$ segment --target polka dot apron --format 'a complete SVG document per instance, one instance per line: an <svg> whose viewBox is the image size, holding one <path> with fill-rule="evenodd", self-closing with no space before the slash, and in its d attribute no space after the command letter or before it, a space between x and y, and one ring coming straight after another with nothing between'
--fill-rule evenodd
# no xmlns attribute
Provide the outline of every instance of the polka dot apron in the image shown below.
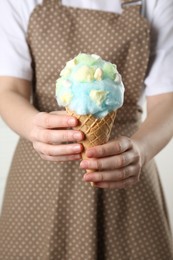
<svg viewBox="0 0 173 260"><path fill-rule="evenodd" d="M16 150L7 183L0 224L0 260L173 260L172 242L163 195L156 167L152 160L143 168L140 182L131 189L121 190L98 189L82 181L83 172L79 167L79 162L54 163L42 160L33 148L31 143L21 138ZM149 26L145 19L140 15L138 1L132 3L128 0L124 1L124 10L121 15L102 11L83 9L64 6L56 0L45 0L42 5L37 5L30 18L28 33L28 42L33 60L33 69L35 73L33 104L41 111L48 111L59 110L55 100L55 82L66 62L80 52L99 54L102 58L117 64L119 70L122 75L125 86L125 104L118 112L111 136L112 139L119 135L131 136L138 128L140 124L142 111L138 104L142 89L142 84L147 70L149 55Z"/></svg>

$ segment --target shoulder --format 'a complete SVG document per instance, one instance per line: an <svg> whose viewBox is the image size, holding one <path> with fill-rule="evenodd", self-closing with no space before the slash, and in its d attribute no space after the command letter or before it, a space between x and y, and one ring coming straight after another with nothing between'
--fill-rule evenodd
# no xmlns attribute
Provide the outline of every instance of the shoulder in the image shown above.
<svg viewBox="0 0 173 260"><path fill-rule="evenodd" d="M42 0L0 0L0 21L2 26L2 23L5 24L4 21L8 21L8 25L9 27L9 23L13 28L13 24L14 26L16 21L20 26L22 26L24 30L26 30L28 21L30 16L34 9L37 5L42 3L44 1Z"/></svg>
<svg viewBox="0 0 173 260"><path fill-rule="evenodd" d="M173 1L171 0L151 0L143 0L144 4L144 13L145 15L151 23L156 17L156 19L160 17L166 17L168 14L169 18L171 16L173 16Z"/></svg>
<svg viewBox="0 0 173 260"><path fill-rule="evenodd" d="M0 10L7 10L13 12L20 13L21 10L25 10L25 11L29 10L28 11L33 9L36 5L40 4L44 1L42 0L14 0L16 1L12 0L0 0L0 5L1 9Z"/></svg>
<svg viewBox="0 0 173 260"><path fill-rule="evenodd" d="M172 82L173 82L172 66L173 54L172 50L173 36L173 0L143 0L146 1L146 9L148 17L147 17L150 23L151 27L151 57L150 70L148 75L145 81L146 87L147 85L146 92L147 95L156 95L164 93L173 92L173 86Z"/></svg>
<svg viewBox="0 0 173 260"><path fill-rule="evenodd" d="M12 7L13 9L17 9L17 7L24 5L28 7L36 6L37 5L42 3L44 1L42 0L14 0L16 1L12 0L0 0L0 6Z"/></svg>
<svg viewBox="0 0 173 260"><path fill-rule="evenodd" d="M30 16L34 9L37 5L42 3L42 0L0 0L0 37L1 41L0 56L0 75L5 76L11 76L28 80L32 80L31 58L28 46L26 39L28 24Z"/></svg>

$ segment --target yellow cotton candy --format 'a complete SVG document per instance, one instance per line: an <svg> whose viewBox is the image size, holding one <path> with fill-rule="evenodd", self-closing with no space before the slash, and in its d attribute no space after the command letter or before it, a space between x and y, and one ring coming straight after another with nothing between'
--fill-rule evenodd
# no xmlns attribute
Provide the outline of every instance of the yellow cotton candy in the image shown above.
<svg viewBox="0 0 173 260"><path fill-rule="evenodd" d="M94 78L97 80L102 80L103 72L101 68L97 68L94 74Z"/></svg>
<svg viewBox="0 0 173 260"><path fill-rule="evenodd" d="M90 95L90 97L96 104L100 106L106 98L107 94L109 93L108 91L96 90L91 90Z"/></svg>
<svg viewBox="0 0 173 260"><path fill-rule="evenodd" d="M77 60L75 58L71 60L66 63L66 65L69 69L73 69L76 65L77 64Z"/></svg>
<svg viewBox="0 0 173 260"><path fill-rule="evenodd" d="M71 94L67 93L68 94L63 94L65 95L61 96L61 100L64 106L66 106L70 104L70 100L71 101L73 96Z"/></svg>
<svg viewBox="0 0 173 260"><path fill-rule="evenodd" d="M94 69L92 68L87 67L89 66L84 66L80 67L77 71L74 76L74 80L81 82L90 82L94 80Z"/></svg>
<svg viewBox="0 0 173 260"><path fill-rule="evenodd" d="M70 75L71 71L72 70L67 67L66 67L61 71L60 75L61 77L66 78Z"/></svg>

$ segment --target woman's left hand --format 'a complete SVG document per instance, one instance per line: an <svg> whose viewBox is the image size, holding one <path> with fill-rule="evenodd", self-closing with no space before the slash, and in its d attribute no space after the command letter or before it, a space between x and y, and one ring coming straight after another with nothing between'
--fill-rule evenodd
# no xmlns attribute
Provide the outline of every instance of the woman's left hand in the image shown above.
<svg viewBox="0 0 173 260"><path fill-rule="evenodd" d="M83 180L87 182L92 182L94 186L101 188L113 188L122 189L127 188L132 186L138 182L140 177L141 169L143 162L144 161L141 154L137 143L132 139L123 136L117 139L106 144L87 149L86 156L87 154L88 159L81 162L80 167L87 170L88 169L93 170L88 172L84 175Z"/></svg>

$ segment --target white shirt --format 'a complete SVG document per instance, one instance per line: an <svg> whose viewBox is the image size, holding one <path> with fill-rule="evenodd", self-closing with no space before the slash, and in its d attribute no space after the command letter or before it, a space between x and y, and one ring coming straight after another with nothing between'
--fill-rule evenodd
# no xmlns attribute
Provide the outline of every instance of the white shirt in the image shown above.
<svg viewBox="0 0 173 260"><path fill-rule="evenodd" d="M43 0L0 0L0 76L12 76L28 80L32 80L31 58L29 52L26 40L26 35L30 16L37 4L41 4ZM155 95L163 93L173 92L173 73L172 69L173 65L173 0L144 0L144 7L143 11L145 16L151 24L152 32L152 45L156 48L152 48L151 57L154 61L151 67L148 75L145 80L146 90L146 95ZM120 0L67 0L62 0L62 5L99 10L110 12L121 13L121 7ZM157 37L157 45L155 43Z"/></svg>

